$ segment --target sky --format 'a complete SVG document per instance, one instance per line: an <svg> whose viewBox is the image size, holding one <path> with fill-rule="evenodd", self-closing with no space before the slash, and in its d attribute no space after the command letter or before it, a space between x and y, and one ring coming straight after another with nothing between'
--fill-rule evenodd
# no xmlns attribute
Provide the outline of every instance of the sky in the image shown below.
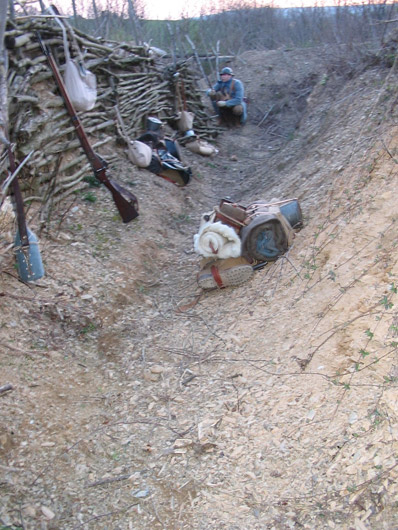
<svg viewBox="0 0 398 530"><path fill-rule="evenodd" d="M209 14L224 10L228 4L243 5L248 5L252 4L257 7L269 5L281 8L297 7L324 6L352 4L361 4L370 2L377 3L384 0L135 0L138 5L144 6L145 12L144 18L155 20L172 20L186 18L196 17L202 14ZM70 14L72 1L70 0L53 0L54 4L65 14ZM122 5L126 5L126 0L96 0L97 7L115 4ZM79 10L79 4L86 6L92 4L92 0L77 0L78 12ZM386 0L389 3L393 0Z"/></svg>
<svg viewBox="0 0 398 530"><path fill-rule="evenodd" d="M210 10L217 12L226 3L221 0L144 0L145 6L145 18L162 20L169 19L179 19L183 17L196 17L202 14L209 14ZM296 0L280 0L277 4L283 4L287 7L291 6ZM266 5L270 3L269 1L254 0L257 5ZM304 0L304 3L313 3L313 0ZM245 3L250 3L250 0L245 0ZM239 1L236 2L238 5Z"/></svg>
<svg viewBox="0 0 398 530"><path fill-rule="evenodd" d="M183 17L195 17L201 14L208 14L210 8L213 13L226 4L225 0L141 0L145 7L145 18L162 20L171 19L180 19ZM316 5L321 6L328 6L348 3L352 4L356 3L361 4L368 1L368 0L336 0L272 0L272 5L275 7L285 8L292 7L308 7ZM258 7L271 4L270 0L253 0L253 3ZM236 0L236 4L251 4L250 0Z"/></svg>

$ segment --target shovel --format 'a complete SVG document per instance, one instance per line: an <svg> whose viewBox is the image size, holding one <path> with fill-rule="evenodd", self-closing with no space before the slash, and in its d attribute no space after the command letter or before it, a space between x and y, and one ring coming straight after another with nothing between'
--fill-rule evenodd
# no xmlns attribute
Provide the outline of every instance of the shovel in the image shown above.
<svg viewBox="0 0 398 530"><path fill-rule="evenodd" d="M17 177L15 177L12 183L18 223L18 228L14 244L14 246L20 279L25 282L30 282L38 280L44 276L44 268L42 263L37 236L27 227L25 215L22 195ZM10 169L13 174L17 170L14 155L10 144L8 147L8 154L10 165Z"/></svg>

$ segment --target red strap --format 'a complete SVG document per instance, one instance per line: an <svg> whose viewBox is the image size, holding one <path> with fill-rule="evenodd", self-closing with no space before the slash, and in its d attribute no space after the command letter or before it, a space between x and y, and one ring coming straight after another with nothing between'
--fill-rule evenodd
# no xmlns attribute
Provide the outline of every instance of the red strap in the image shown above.
<svg viewBox="0 0 398 530"><path fill-rule="evenodd" d="M210 241L209 244L209 246L213 254L217 254L218 253L218 249L215 249L212 241Z"/></svg>
<svg viewBox="0 0 398 530"><path fill-rule="evenodd" d="M216 283L220 289L225 287L223 286L222 280L220 276L218 268L214 265L211 268L211 272Z"/></svg>

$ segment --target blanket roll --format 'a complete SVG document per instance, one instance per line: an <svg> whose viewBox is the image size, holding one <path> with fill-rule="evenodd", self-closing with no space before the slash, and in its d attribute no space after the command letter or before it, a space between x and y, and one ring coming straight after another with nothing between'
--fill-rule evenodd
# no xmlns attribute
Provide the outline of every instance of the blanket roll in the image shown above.
<svg viewBox="0 0 398 530"><path fill-rule="evenodd" d="M231 227L220 222L206 222L200 226L198 234L194 235L194 248L197 253L205 257L212 257L220 259L233 258L241 256L241 241L235 230Z"/></svg>
<svg viewBox="0 0 398 530"><path fill-rule="evenodd" d="M266 213L258 215L246 226L242 228L240 235L242 242L242 256L260 261L276 261L280 255L284 254L292 243L294 233L289 223L279 211L275 213Z"/></svg>

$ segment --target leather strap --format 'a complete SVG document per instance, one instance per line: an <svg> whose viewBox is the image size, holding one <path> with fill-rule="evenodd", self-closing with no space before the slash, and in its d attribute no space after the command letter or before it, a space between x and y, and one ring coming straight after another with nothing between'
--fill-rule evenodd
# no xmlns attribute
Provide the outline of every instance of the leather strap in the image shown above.
<svg viewBox="0 0 398 530"><path fill-rule="evenodd" d="M260 214L266 213L267 212L261 211L263 208L266 208L274 206L280 206L288 203L295 200L298 201L297 197L292 199L280 200L269 203L260 201L253 203L246 207L246 210L249 218L253 218L260 210Z"/></svg>
<svg viewBox="0 0 398 530"><path fill-rule="evenodd" d="M176 311L179 312L184 312L196 306L200 299L203 294L203 290L200 294L195 297L193 301L187 304L183 305L177 307ZM1 297L1 292L0 295Z"/></svg>
<svg viewBox="0 0 398 530"><path fill-rule="evenodd" d="M215 249L213 244L212 241L210 241L209 246L213 254L218 254L218 249Z"/></svg>
<svg viewBox="0 0 398 530"><path fill-rule="evenodd" d="M221 91L220 91L222 94L224 98L224 100L227 100L232 99L231 94L234 89L235 85L235 81L233 78L232 81L229 87L223 87Z"/></svg>
<svg viewBox="0 0 398 530"><path fill-rule="evenodd" d="M219 210L214 210L216 211L216 215L215 219L216 221L218 220L224 223L225 224L229 225L236 229L238 233L241 228L246 225L245 224L240 222L237 220L225 215L220 213Z"/></svg>
<svg viewBox="0 0 398 530"><path fill-rule="evenodd" d="M218 268L214 265L211 268L211 272L215 281L217 285L220 289L225 287L223 284Z"/></svg>

